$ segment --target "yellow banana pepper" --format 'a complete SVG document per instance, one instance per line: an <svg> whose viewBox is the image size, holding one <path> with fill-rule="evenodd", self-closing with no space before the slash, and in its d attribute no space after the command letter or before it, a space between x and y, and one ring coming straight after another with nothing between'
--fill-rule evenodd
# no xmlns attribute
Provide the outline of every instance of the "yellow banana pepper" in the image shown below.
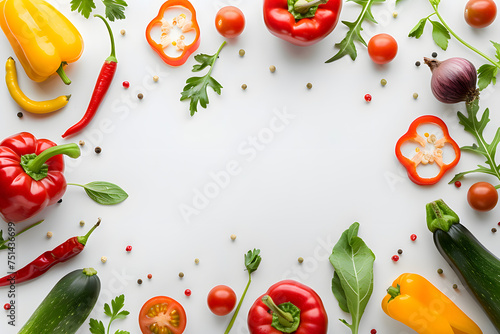
<svg viewBox="0 0 500 334"><path fill-rule="evenodd" d="M398 277L387 291L388 293L382 301L382 308L387 315L405 324L420 334L482 334L481 329L457 306L452 301L425 278L416 274L405 273Z"/></svg>
<svg viewBox="0 0 500 334"><path fill-rule="evenodd" d="M0 25L15 52L27 75L37 83L45 80L54 73L58 73L66 84L72 83L64 73L63 65L73 62L79 59L83 51L83 41L81 35L75 27L68 19L52 6L43 0L2 0L0 4Z"/></svg>

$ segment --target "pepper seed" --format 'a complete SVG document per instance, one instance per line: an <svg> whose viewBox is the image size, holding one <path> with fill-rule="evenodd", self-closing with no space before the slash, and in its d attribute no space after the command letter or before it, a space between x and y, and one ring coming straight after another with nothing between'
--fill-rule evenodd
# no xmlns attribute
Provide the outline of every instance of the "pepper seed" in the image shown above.
<svg viewBox="0 0 500 334"><path fill-rule="evenodd" d="M47 238L51 238L53 235L54 234L50 231L48 231L47 234Z"/></svg>
<svg viewBox="0 0 500 334"><path fill-rule="evenodd" d="M247 85L246 84L242 84L241 88L244 90L248 89L247 88Z"/></svg>
<svg viewBox="0 0 500 334"><path fill-rule="evenodd" d="M121 35L125 35L126 32L123 28L120 32Z"/></svg>
<svg viewBox="0 0 500 334"><path fill-rule="evenodd" d="M433 58L436 58L438 54L436 53L438 52L433 52L432 55Z"/></svg>
<svg viewBox="0 0 500 334"><path fill-rule="evenodd" d="M416 61L415 64L415 66L419 67L421 64L421 62L420 61Z"/></svg>
<svg viewBox="0 0 500 334"><path fill-rule="evenodd" d="M194 261L196 265L198 265L200 261L197 257Z"/></svg>
<svg viewBox="0 0 500 334"><path fill-rule="evenodd" d="M154 83L155 82L158 82L159 78L159 77L155 75L153 78Z"/></svg>
<svg viewBox="0 0 500 334"><path fill-rule="evenodd" d="M245 50L244 49L240 49L239 52L239 56L243 57L245 54Z"/></svg>
<svg viewBox="0 0 500 334"><path fill-rule="evenodd" d="M404 252L403 251L402 249L398 249L397 253L400 255Z"/></svg>
<svg viewBox="0 0 500 334"><path fill-rule="evenodd" d="M453 286L453 289L457 290L455 289L458 289L458 285L457 284L453 284L452 288Z"/></svg>
<svg viewBox="0 0 500 334"><path fill-rule="evenodd" d="M413 93L413 98L416 99L418 98L418 93Z"/></svg>
<svg viewBox="0 0 500 334"><path fill-rule="evenodd" d="M183 278L184 277L184 273L182 272L181 272L177 275L181 278Z"/></svg>
<svg viewBox="0 0 500 334"><path fill-rule="evenodd" d="M143 283L142 279L138 279L137 282L139 285Z"/></svg>
<svg viewBox="0 0 500 334"><path fill-rule="evenodd" d="M303 263L304 261L305 260L301 257L299 257L298 260L299 263Z"/></svg>
<svg viewBox="0 0 500 334"><path fill-rule="evenodd" d="M18 118L22 118L23 117L23 113L22 112L18 112L17 115Z"/></svg>
<svg viewBox="0 0 500 334"><path fill-rule="evenodd" d="M80 146L84 146L85 145L85 141L81 140L80 139L79 144Z"/></svg>
<svg viewBox="0 0 500 334"><path fill-rule="evenodd" d="M101 262L104 263L108 262L107 261L107 257L106 256L102 256L101 258Z"/></svg>
<svg viewBox="0 0 500 334"><path fill-rule="evenodd" d="M392 14L393 18L397 18L398 14L395 10Z"/></svg>
<svg viewBox="0 0 500 334"><path fill-rule="evenodd" d="M269 68L270 72L273 73L276 71L276 67L273 65L272 64Z"/></svg>
<svg viewBox="0 0 500 334"><path fill-rule="evenodd" d="M59 199L57 203L59 204L62 203L63 200L61 199Z"/></svg>
<svg viewBox="0 0 500 334"><path fill-rule="evenodd" d="M79 223L81 227L85 226L85 221L81 220Z"/></svg>
<svg viewBox="0 0 500 334"><path fill-rule="evenodd" d="M234 234L233 233L230 237L232 241L236 240L236 235Z"/></svg>
<svg viewBox="0 0 500 334"><path fill-rule="evenodd" d="M387 84L387 80L385 79L381 79L380 83L383 87L384 86Z"/></svg>
<svg viewBox="0 0 500 334"><path fill-rule="evenodd" d="M101 146L100 148L99 146L95 148L95 152L96 154L100 154L102 151Z"/></svg>
<svg viewBox="0 0 500 334"><path fill-rule="evenodd" d="M152 274L148 274L147 277L148 279L152 279Z"/></svg>
<svg viewBox="0 0 500 334"><path fill-rule="evenodd" d="M492 233L496 233L497 231L497 229L496 228L492 228L491 231Z"/></svg>
<svg viewBox="0 0 500 334"><path fill-rule="evenodd" d="M312 89L312 83L307 83L306 87L309 89Z"/></svg>
<svg viewBox="0 0 500 334"><path fill-rule="evenodd" d="M137 95L138 99L142 100L144 96L142 93L140 93Z"/></svg>
<svg viewBox="0 0 500 334"><path fill-rule="evenodd" d="M437 272L439 275L443 274L443 269L439 268L437 271Z"/></svg>

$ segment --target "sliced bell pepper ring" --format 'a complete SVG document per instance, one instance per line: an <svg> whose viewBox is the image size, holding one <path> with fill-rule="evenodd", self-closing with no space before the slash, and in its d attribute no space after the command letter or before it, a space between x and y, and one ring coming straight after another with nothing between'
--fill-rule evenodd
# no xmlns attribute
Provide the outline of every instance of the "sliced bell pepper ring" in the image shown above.
<svg viewBox="0 0 500 334"><path fill-rule="evenodd" d="M419 185L432 185L438 182L448 170L456 166L461 156L460 146L450 137L446 124L438 117L430 115L426 115L417 118L411 124L408 130L398 141L395 149L396 157L406 169L410 180ZM433 134L427 134L425 139L417 133L417 129L421 124L434 124L440 127L443 133L443 138L438 138ZM420 176L417 172L417 166L420 164L431 164L435 162L439 166L440 170L436 176L428 178ZM403 144L408 141L417 142L422 148L416 148L416 154L410 159L404 156L401 150ZM443 162L442 149L446 143L450 144L454 149L455 157L453 161L447 164ZM426 149L427 143L431 144L433 148L432 152Z"/></svg>
<svg viewBox="0 0 500 334"><path fill-rule="evenodd" d="M192 4L186 0L167 0L161 7L158 14L148 25L146 29L146 38L149 44L155 52L157 52L164 62L172 66L179 66L185 63L189 57L200 45L200 29L196 19L196 12ZM194 30L196 35L192 43L185 45L182 39L175 41L170 41L168 35L173 26L177 26L183 32ZM179 15L171 24L164 19L165 12L174 7L182 7L188 10L191 14L191 20L189 21L184 14ZM177 49L182 53L177 57L171 57L165 53L165 48L171 44L177 46ZM161 40L159 44L152 38L151 34L152 30L156 26L161 26Z"/></svg>

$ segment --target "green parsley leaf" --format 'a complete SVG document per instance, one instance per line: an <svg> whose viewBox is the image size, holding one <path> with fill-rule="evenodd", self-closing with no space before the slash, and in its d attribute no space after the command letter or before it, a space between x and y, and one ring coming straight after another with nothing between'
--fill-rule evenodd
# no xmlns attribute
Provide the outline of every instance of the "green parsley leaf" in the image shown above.
<svg viewBox="0 0 500 334"><path fill-rule="evenodd" d="M440 22L429 20L432 24L433 27L432 34L433 39L438 46L444 50L446 50L448 46L448 43L451 37L450 34L446 28Z"/></svg>
<svg viewBox="0 0 500 334"><path fill-rule="evenodd" d="M354 22L343 21L341 22L349 28L345 38L340 42L334 45L340 50L335 55L326 61L326 63L330 63L339 59L346 55L350 56L352 60L355 60L357 56L356 48L354 42L356 41L366 46L368 45L361 35L362 28L362 24L365 20L376 24L377 22L374 18L370 7L375 3L381 3L386 0L347 0L354 2L362 7L361 13Z"/></svg>
<svg viewBox="0 0 500 334"><path fill-rule="evenodd" d="M248 251L248 252L245 256L245 266L247 270L250 274L257 270L261 262L260 249L255 249L252 251Z"/></svg>
<svg viewBox="0 0 500 334"><path fill-rule="evenodd" d="M106 8L105 11L105 15L110 21L114 21L115 19L122 20L120 19L125 19L125 12L124 14L125 9L128 5L127 4L124 0L102 0Z"/></svg>
<svg viewBox="0 0 500 334"><path fill-rule="evenodd" d="M496 58L500 61L500 44L493 41L489 41L492 43L496 50L496 55L495 53Z"/></svg>
<svg viewBox="0 0 500 334"><path fill-rule="evenodd" d="M111 301L111 306L105 302L104 307L104 314L111 318L109 322L108 327L107 334L109 334L111 325L112 322L117 319L125 319L129 315L128 311L124 310L120 312L120 311L124 306L125 296L122 294ZM102 322L94 319L90 319L90 330L92 334L106 334L104 326ZM114 334L130 334L128 331L118 330Z"/></svg>
<svg viewBox="0 0 500 334"><path fill-rule="evenodd" d="M105 328L103 323L101 322L103 321L98 321L95 319L93 319L91 318L89 323L90 327L90 332L93 334L105 334Z"/></svg>
<svg viewBox="0 0 500 334"><path fill-rule="evenodd" d="M214 64L218 57L220 52L226 43L225 40L214 55L199 54L194 57L196 61L201 64L194 65L192 71L197 73L207 67L211 67L208 72L204 77L192 77L186 80L186 85L181 93L181 101L189 99L190 101L190 115L193 116L197 111L198 102L203 108L206 108L209 102L207 87L210 86L217 94L221 94L222 85L211 76Z"/></svg>
<svg viewBox="0 0 500 334"><path fill-rule="evenodd" d="M418 23L410 32L408 35L408 37L415 37L416 39L420 38L424 31L425 25L428 19L426 18L422 18Z"/></svg>
<svg viewBox="0 0 500 334"><path fill-rule="evenodd" d="M117 334L130 334L130 332L122 330L118 330L114 333Z"/></svg>
<svg viewBox="0 0 500 334"><path fill-rule="evenodd" d="M96 7L96 6L93 0L71 0L71 10L74 11L76 10L81 14L87 19L89 18L90 14Z"/></svg>
<svg viewBox="0 0 500 334"><path fill-rule="evenodd" d="M498 67L495 66L490 64L484 64L477 70L478 72L478 84L479 90L483 90L485 88L491 83L495 84L496 82L496 76L498 71Z"/></svg>

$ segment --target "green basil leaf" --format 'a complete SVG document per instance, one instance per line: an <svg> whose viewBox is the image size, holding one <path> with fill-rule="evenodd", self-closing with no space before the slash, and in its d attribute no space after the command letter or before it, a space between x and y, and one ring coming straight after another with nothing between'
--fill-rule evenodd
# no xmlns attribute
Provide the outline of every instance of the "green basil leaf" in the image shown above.
<svg viewBox="0 0 500 334"><path fill-rule="evenodd" d="M105 205L112 205L120 203L127 199L128 195L123 189L116 185L108 182L100 181L96 181L87 184L83 186L87 194L91 199L100 204Z"/></svg>

